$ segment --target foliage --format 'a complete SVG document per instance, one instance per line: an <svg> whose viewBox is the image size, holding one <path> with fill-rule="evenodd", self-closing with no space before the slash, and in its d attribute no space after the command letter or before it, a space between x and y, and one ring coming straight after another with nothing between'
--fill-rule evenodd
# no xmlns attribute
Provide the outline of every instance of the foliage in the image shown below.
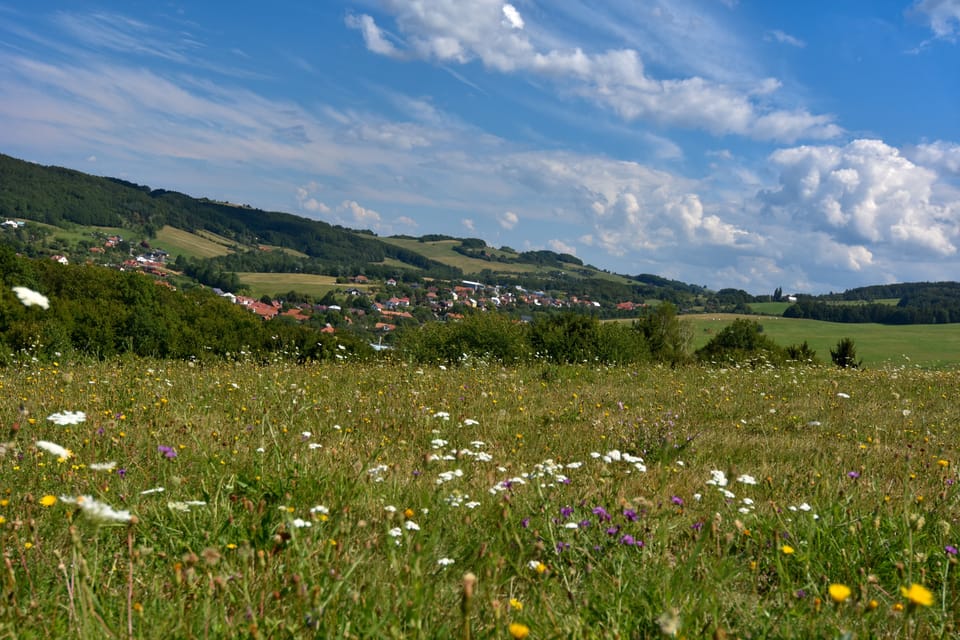
<svg viewBox="0 0 960 640"><path fill-rule="evenodd" d="M843 368L860 368L863 362L857 360L855 344L851 338L843 337L837 344L835 348L830 351L832 361L837 366Z"/></svg>
<svg viewBox="0 0 960 640"><path fill-rule="evenodd" d="M697 359L703 362L718 362L745 363L760 358L766 362L779 363L785 358L785 350L762 333L762 327L758 322L741 318L735 320L728 326L723 329L703 347L695 352Z"/></svg>
<svg viewBox="0 0 960 640"><path fill-rule="evenodd" d="M404 329L397 339L397 349L404 357L420 363L438 363L453 364L476 359L484 360L489 359L504 363L511 363L526 360L531 355L525 328L505 315L491 312L477 312L466 316L462 321L432 322Z"/></svg>
<svg viewBox="0 0 960 640"><path fill-rule="evenodd" d="M683 363L687 360L692 335L689 324L682 322L677 315L676 307L669 302L665 302L648 311L634 324L634 328L643 335L652 358L657 361L675 365Z"/></svg>

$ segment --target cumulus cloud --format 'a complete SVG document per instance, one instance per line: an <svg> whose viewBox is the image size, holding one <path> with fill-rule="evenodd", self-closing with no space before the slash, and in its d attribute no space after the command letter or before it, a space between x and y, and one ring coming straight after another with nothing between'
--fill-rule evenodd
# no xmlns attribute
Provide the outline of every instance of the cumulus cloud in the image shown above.
<svg viewBox="0 0 960 640"><path fill-rule="evenodd" d="M350 223L356 228L376 230L380 228L381 220L380 214L374 210L363 207L355 201L351 200L345 200L337 208L338 213L346 216Z"/></svg>
<svg viewBox="0 0 960 640"><path fill-rule="evenodd" d="M935 37L955 41L960 31L960 0L917 0L911 7L909 11L921 17L928 25Z"/></svg>
<svg viewBox="0 0 960 640"><path fill-rule="evenodd" d="M558 253L567 254L576 256L576 247L561 240L557 239L552 239L548 241L547 246L552 250Z"/></svg>
<svg viewBox="0 0 960 640"><path fill-rule="evenodd" d="M916 163L958 176L960 176L960 144L943 141L917 145L908 151L909 156Z"/></svg>
<svg viewBox="0 0 960 640"><path fill-rule="evenodd" d="M462 218L461 223L466 230L472 233L475 232L475 224L473 220L469 218Z"/></svg>
<svg viewBox="0 0 960 640"><path fill-rule="evenodd" d="M506 211L497 216L498 223L505 229L512 229L519 223L519 218L517 214L511 211Z"/></svg>
<svg viewBox="0 0 960 640"><path fill-rule="evenodd" d="M664 125L703 129L717 135L733 134L791 143L801 138L830 139L843 132L830 115L813 114L803 109L782 110L768 107L756 97L775 91L777 86L766 80L757 94L698 76L660 79L650 75L636 49L623 48L591 53L574 46L558 46L554 38L540 34L543 45L530 35L516 9L495 0L479 0L467 4L436 0L424 0L414 3L403 0L385 0L385 6L394 16L398 30L412 56L447 64L464 64L478 59L487 68L504 73L533 73L554 80L564 91L604 106L626 120L642 119ZM370 41L367 32L380 33L372 17L365 15L352 20L360 28L371 51L395 56L395 49L384 50L382 38Z"/></svg>
<svg viewBox="0 0 960 640"><path fill-rule="evenodd" d="M504 18L504 24L514 29L524 29L524 22L521 16L515 7L510 4L503 4L502 11Z"/></svg>
<svg viewBox="0 0 960 640"><path fill-rule="evenodd" d="M956 252L957 223L960 216L960 202L937 202L933 192L938 180L937 172L910 162L896 149L879 140L860 139L843 146L804 146L777 150L769 158L779 171L779 188L760 192L760 198L774 215L786 215L794 222L822 231L843 244L883 243L926 251L945 256ZM859 267L870 263L868 251L864 249L849 258L848 264Z"/></svg>
<svg viewBox="0 0 960 640"><path fill-rule="evenodd" d="M401 216L395 219L396 224L406 227L411 228L415 228L419 226L417 222L413 219L407 216Z"/></svg>
<svg viewBox="0 0 960 640"><path fill-rule="evenodd" d="M312 213L318 213L325 214L331 211L330 207L315 198L311 193L319 187L314 181L307 185L298 187L296 191L296 197L299 205L302 210Z"/></svg>

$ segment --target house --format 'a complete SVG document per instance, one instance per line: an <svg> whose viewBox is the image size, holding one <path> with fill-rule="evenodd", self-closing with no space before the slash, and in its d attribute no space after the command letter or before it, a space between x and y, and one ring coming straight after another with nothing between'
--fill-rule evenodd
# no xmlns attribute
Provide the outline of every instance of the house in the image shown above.
<svg viewBox="0 0 960 640"><path fill-rule="evenodd" d="M397 285L397 281L395 279L391 278L385 281L385 285L388 286L395 286Z"/></svg>
<svg viewBox="0 0 960 640"><path fill-rule="evenodd" d="M51 256L52 260L61 264L66 265L70 263L67 257L63 255L58 254Z"/></svg>

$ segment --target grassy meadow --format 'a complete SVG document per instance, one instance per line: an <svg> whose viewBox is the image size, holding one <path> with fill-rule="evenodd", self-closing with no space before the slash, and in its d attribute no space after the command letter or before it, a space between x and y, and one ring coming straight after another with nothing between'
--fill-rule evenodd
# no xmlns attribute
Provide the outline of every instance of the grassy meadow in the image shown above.
<svg viewBox="0 0 960 640"><path fill-rule="evenodd" d="M693 330L693 348L700 348L737 317L755 321L762 325L764 333L783 346L800 343L806 340L822 362L830 363L830 349L835 348L839 340L845 337L851 338L855 343L858 357L866 367L910 365L919 364L926 368L952 368L960 361L960 324L920 325L884 325L869 323L848 324L802 319L730 314L696 314L683 316L683 320L689 322Z"/></svg>
<svg viewBox="0 0 960 640"><path fill-rule="evenodd" d="M556 366L427 368L380 362L302 365L240 361L216 365L128 360L95 364L22 364L0 369L0 410L5 419L0 461L0 637L157 638L641 638L645 637L954 638L960 597L957 462L960 372L902 367L859 371L831 368L772 369Z"/></svg>
<svg viewBox="0 0 960 640"><path fill-rule="evenodd" d="M320 298L332 290L349 288L368 289L370 285L346 285L337 283L336 277L332 276L298 273L278 273L238 272L237 275L241 283L249 287L251 296L259 298L264 295L273 296L294 290L300 293Z"/></svg>

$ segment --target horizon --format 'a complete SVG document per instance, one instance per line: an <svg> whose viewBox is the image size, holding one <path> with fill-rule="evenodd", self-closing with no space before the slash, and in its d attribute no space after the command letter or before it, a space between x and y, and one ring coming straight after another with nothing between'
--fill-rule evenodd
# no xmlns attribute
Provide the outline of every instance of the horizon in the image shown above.
<svg viewBox="0 0 960 640"><path fill-rule="evenodd" d="M626 275L651 274L713 289L734 288L759 296L781 290L817 294L891 283L951 281L960 261L960 125L955 116L960 90L955 71L960 35L960 0L749 5L735 0L582 3L578 0L446 3L439 0L338 0L316 6L220 7L116 2L32 4L0 1L0 151L20 159L300 216L384 235L479 237L491 246L568 253L595 267Z"/></svg>

